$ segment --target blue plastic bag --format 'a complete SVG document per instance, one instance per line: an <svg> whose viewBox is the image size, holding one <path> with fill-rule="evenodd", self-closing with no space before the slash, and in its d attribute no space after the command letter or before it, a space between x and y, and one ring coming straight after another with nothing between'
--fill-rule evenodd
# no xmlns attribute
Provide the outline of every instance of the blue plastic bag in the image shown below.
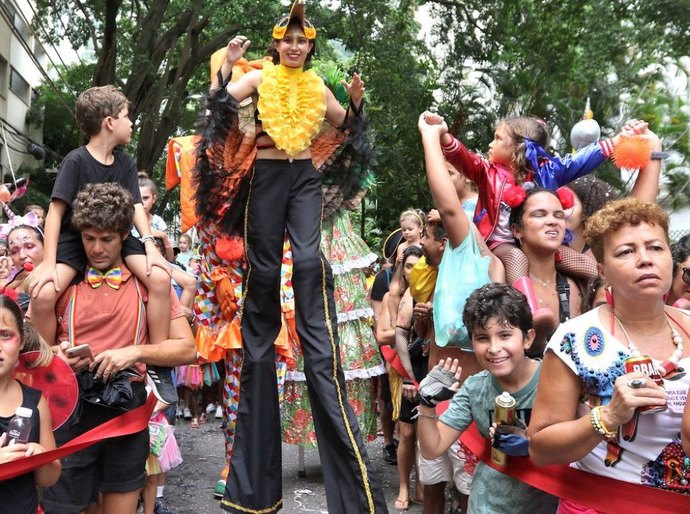
<svg viewBox="0 0 690 514"><path fill-rule="evenodd" d="M490 257L481 255L476 239L481 236L473 227L469 234L459 246L453 249L447 244L439 267L433 302L433 314L436 344L441 347L458 347L465 351L472 351L472 346L465 326L462 321L463 309L469 295L476 289L490 282L489 273Z"/></svg>

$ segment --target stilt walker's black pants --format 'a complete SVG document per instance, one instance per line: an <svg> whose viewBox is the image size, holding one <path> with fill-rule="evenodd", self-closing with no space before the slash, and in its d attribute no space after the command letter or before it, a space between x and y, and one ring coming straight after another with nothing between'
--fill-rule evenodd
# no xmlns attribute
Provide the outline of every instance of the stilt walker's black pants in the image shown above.
<svg viewBox="0 0 690 514"><path fill-rule="evenodd" d="M285 229L292 245L296 328L300 339L326 491L329 514L374 513L388 512L378 481L371 476L371 466L366 453L357 421L347 401L344 377L338 351L337 320L333 297L333 280L330 266L319 250L322 203L321 179L310 160L257 160L251 183L245 220L245 240L248 265L245 276L243 313L241 327L244 350L236 430L225 494L221 505L226 511L238 513L276 513L282 506L281 430L275 364L274 342L281 328L280 275Z"/></svg>

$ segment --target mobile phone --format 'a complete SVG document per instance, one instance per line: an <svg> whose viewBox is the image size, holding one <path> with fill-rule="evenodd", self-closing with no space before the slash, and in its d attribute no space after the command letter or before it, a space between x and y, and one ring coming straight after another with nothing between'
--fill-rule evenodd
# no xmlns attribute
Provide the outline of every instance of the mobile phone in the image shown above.
<svg viewBox="0 0 690 514"><path fill-rule="evenodd" d="M89 344L82 344L77 346L71 347L65 350L65 354L69 357L73 357L88 358L93 359L93 355Z"/></svg>

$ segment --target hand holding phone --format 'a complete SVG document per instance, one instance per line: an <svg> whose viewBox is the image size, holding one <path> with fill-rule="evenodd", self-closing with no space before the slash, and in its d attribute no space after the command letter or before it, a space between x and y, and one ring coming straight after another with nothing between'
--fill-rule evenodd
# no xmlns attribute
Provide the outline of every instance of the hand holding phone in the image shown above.
<svg viewBox="0 0 690 514"><path fill-rule="evenodd" d="M93 355L89 344L81 344L76 346L67 348L65 351L65 355L70 358L74 357L85 358L93 360Z"/></svg>

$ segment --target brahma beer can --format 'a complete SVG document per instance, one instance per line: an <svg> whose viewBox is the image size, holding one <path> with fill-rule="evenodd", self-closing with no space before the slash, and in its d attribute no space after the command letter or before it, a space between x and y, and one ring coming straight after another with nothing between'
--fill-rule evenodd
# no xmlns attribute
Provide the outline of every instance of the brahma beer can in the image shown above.
<svg viewBox="0 0 690 514"><path fill-rule="evenodd" d="M655 365L652 360L648 355L635 355L627 358L624 362L624 368L626 373L641 372L651 378L656 384L662 388L664 388L663 378L658 372ZM646 414L665 411L667 406L654 406L650 405L636 408L641 414Z"/></svg>
<svg viewBox="0 0 690 514"><path fill-rule="evenodd" d="M495 398L493 421L499 425L512 425L514 421L516 401L508 392L504 392ZM498 466L505 467L507 463L507 457L504 452L492 446L491 449L491 461Z"/></svg>

